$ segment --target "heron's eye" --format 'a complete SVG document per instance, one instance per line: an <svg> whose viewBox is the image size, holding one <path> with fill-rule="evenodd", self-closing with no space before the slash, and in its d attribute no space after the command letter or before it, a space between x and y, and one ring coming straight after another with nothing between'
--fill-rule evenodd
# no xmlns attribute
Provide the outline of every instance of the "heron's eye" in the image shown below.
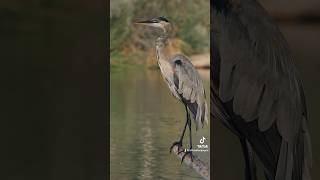
<svg viewBox="0 0 320 180"><path fill-rule="evenodd" d="M177 60L174 62L178 65L181 65L182 63L182 61L178 59L179 60Z"/></svg>
<svg viewBox="0 0 320 180"><path fill-rule="evenodd" d="M161 17L158 18L161 20L167 22L169 22L166 18L161 16Z"/></svg>

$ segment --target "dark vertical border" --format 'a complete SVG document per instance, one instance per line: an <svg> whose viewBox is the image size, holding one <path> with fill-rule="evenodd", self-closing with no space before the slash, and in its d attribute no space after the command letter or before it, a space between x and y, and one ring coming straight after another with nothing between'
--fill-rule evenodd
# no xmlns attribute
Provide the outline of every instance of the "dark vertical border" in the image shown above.
<svg viewBox="0 0 320 180"><path fill-rule="evenodd" d="M107 153L106 170L107 178L105 179L110 179L110 135L110 108L111 104L110 99L110 2L109 0L105 0L106 6L107 7L106 16L107 18L106 23L107 31L106 29L107 35L107 62L106 60L107 66L107 85L108 89L107 92L108 106L107 110L108 114L107 123L107 142Z"/></svg>
<svg viewBox="0 0 320 180"><path fill-rule="evenodd" d="M211 90L212 86L212 81L211 81L213 73L212 71L213 67L212 69L213 62L212 64L213 59L211 58L213 58L212 51L213 53L212 46L213 41L212 40L213 36L212 31L213 22L213 18L211 12L212 14L212 6L213 0L210 0L210 143L211 144L210 151L210 175L211 179L213 177L214 167L213 169L214 163L214 159L213 161L214 153L213 149L214 147L214 140L213 136L214 124L211 114L212 105L213 103L211 102L212 100Z"/></svg>
<svg viewBox="0 0 320 180"><path fill-rule="evenodd" d="M63 1L37 0L30 2L3 0L0 4L0 58L2 62L0 68L0 97L2 106L0 110L0 140L1 144L0 163L0 179L7 180L101 180L108 179L109 149L109 68L108 54L109 34L108 12L109 1L95 0L90 1L80 0Z"/></svg>

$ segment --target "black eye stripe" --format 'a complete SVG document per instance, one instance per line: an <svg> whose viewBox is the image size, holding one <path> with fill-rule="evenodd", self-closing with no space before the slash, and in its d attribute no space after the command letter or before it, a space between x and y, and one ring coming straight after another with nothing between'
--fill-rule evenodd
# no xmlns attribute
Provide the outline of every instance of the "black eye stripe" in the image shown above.
<svg viewBox="0 0 320 180"><path fill-rule="evenodd" d="M162 21L169 22L166 18L161 16L162 17L157 18Z"/></svg>
<svg viewBox="0 0 320 180"><path fill-rule="evenodd" d="M161 17L151 19L150 21L149 19L149 22L154 23L159 23L161 21L169 22L167 19L161 16Z"/></svg>

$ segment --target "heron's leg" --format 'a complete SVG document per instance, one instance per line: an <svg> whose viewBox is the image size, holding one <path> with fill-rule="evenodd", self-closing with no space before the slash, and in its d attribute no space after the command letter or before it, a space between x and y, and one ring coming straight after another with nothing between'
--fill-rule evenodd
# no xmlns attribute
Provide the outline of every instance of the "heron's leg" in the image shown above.
<svg viewBox="0 0 320 180"><path fill-rule="evenodd" d="M189 151L186 151L182 158L181 164L186 156L187 155L189 154L190 156L191 161L193 161L192 146L192 135L191 124L191 120L188 112L187 111L187 115L189 130L189 141L190 145L189 147Z"/></svg>
<svg viewBox="0 0 320 180"><path fill-rule="evenodd" d="M240 140L241 142L242 148L245 160L245 172L246 180L257 180L256 171L256 167L252 148L248 141L246 139L242 139Z"/></svg>
<svg viewBox="0 0 320 180"><path fill-rule="evenodd" d="M184 141L183 140L184 135L185 133L186 127L188 123L189 119L189 115L188 111L187 106L185 106L186 114L186 122L182 133L180 138L180 142Z"/></svg>
<svg viewBox="0 0 320 180"><path fill-rule="evenodd" d="M191 120L189 114L190 113L187 113L189 124L189 137L190 147L190 151L192 148L192 135L191 124Z"/></svg>
<svg viewBox="0 0 320 180"><path fill-rule="evenodd" d="M182 143L184 136L186 128L187 125L189 120L188 121L189 117L188 110L187 111L187 106L185 106L187 116L186 114L186 122L182 133L179 141L174 142L170 148L170 154L172 152L172 148L177 145L180 146L182 146Z"/></svg>

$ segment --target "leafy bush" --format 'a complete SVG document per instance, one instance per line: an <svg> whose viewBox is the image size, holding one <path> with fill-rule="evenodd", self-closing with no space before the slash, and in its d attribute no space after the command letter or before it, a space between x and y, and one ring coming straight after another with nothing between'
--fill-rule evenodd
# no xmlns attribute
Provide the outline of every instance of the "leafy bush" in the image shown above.
<svg viewBox="0 0 320 180"><path fill-rule="evenodd" d="M143 19L148 19L153 17L166 16L173 25L173 30L172 35L179 40L179 44L181 44L180 51L188 55L198 53L209 52L210 17L210 8L208 0L127 0L111 0L110 4L111 8L110 15L110 41L111 61L121 61L125 62L127 58L122 58L128 56L131 58L139 57L139 60L135 60L137 64L142 63L140 57L146 57L149 52L154 50L154 33L147 28L139 27L134 26L132 22Z"/></svg>

